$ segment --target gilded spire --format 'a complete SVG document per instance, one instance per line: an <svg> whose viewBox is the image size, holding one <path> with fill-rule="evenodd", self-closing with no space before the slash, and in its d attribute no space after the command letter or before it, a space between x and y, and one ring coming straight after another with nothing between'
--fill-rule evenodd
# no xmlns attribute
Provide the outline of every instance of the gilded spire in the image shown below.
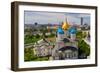
<svg viewBox="0 0 100 73"><path fill-rule="evenodd" d="M68 25L67 18L65 22L63 22L62 28L63 30L67 30L69 27L69 23Z"/></svg>

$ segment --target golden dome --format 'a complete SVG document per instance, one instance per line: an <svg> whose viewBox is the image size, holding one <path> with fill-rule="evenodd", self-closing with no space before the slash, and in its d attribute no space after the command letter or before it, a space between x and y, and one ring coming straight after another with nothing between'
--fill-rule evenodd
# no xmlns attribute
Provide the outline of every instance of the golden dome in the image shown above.
<svg viewBox="0 0 100 73"><path fill-rule="evenodd" d="M69 28L69 24L66 22L64 22L62 26L63 31L64 30L67 30Z"/></svg>

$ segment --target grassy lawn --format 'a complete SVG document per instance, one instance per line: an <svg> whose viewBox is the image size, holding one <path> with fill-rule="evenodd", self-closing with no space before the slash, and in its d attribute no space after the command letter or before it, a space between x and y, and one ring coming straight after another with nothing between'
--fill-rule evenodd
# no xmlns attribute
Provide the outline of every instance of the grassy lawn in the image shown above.
<svg viewBox="0 0 100 73"><path fill-rule="evenodd" d="M37 58L33 60L35 61L48 61L49 60L48 57L37 57Z"/></svg>

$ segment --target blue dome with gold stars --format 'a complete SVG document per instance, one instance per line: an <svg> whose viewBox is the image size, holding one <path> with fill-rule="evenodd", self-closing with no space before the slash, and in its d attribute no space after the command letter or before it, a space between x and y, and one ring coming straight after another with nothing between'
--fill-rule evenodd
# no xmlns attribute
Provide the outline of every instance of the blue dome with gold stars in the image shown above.
<svg viewBox="0 0 100 73"><path fill-rule="evenodd" d="M77 30L75 27L71 27L69 30L69 33L72 34L76 34Z"/></svg>
<svg viewBox="0 0 100 73"><path fill-rule="evenodd" d="M60 26L57 31L57 33L62 34L64 34L64 32L62 28Z"/></svg>

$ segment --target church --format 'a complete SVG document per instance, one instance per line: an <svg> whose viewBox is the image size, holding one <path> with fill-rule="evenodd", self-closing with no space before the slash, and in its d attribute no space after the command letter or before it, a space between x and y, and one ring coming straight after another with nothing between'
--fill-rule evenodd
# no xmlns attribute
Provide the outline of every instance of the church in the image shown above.
<svg viewBox="0 0 100 73"><path fill-rule="evenodd" d="M70 26L66 20L62 25L61 27L58 27L56 35L57 35L56 38L56 43L54 44L56 44L53 50L52 51L52 56L54 60L58 60L71 59L78 59L78 49L77 45L78 47L78 42L76 41L76 37L77 29L73 26L71 24Z"/></svg>

